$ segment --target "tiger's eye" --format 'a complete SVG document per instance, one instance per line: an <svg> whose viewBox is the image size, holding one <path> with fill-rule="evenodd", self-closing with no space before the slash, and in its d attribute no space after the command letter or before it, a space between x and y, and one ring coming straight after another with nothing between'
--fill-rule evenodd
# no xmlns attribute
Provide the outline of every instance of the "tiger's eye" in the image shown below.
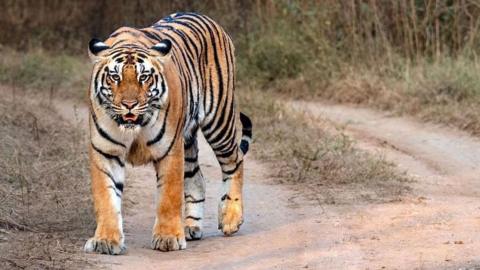
<svg viewBox="0 0 480 270"><path fill-rule="evenodd" d="M142 82L147 80L149 76L144 74L145 75L141 75L139 78L139 81Z"/></svg>
<svg viewBox="0 0 480 270"><path fill-rule="evenodd" d="M120 80L120 76L116 74L112 74L114 75L110 75L110 78L115 81L119 81Z"/></svg>

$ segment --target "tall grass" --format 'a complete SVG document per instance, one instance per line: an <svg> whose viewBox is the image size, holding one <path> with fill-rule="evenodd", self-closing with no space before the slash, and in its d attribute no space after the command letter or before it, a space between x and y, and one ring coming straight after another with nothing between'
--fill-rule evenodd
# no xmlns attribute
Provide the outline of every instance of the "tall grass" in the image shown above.
<svg viewBox="0 0 480 270"><path fill-rule="evenodd" d="M314 94L325 99L343 103L363 104L380 109L389 110L399 114L407 114L415 116L424 120L444 124L465 130L474 135L480 135L480 112L478 108L480 104L480 67L477 62L463 55L455 57L444 57L438 61L430 61L426 59L422 59L414 64L409 63L399 64L394 69L385 69L384 67L358 68L347 69L326 87Z"/></svg>
<svg viewBox="0 0 480 270"><path fill-rule="evenodd" d="M398 65L414 65L419 62L426 61L437 62L446 57L454 57L467 54L476 59L479 45L480 4L476 1L407 0L393 1L337 1L325 0L323 1L267 1L256 10L252 11L257 14L249 22L247 31L240 36L239 45L243 56L247 60L244 66L251 73L247 75L251 77L258 73L262 78L266 72L269 79L278 79L301 76L329 82L334 74L342 71L346 68L358 67L381 68L376 72L397 72Z"/></svg>
<svg viewBox="0 0 480 270"><path fill-rule="evenodd" d="M257 82L257 87L272 89L291 98L320 97L348 103L365 104L379 108L415 115L423 119L451 125L480 136L480 114L477 109L480 104L480 82L478 60L479 45L480 3L476 1L407 0L393 1L326 1L267 1L254 11L259 15L250 21L247 33L240 36L238 43L240 59L240 79Z"/></svg>
<svg viewBox="0 0 480 270"><path fill-rule="evenodd" d="M58 88L77 89L71 92L84 93L84 82L88 80L89 66L68 55L86 55L85 48L89 39L94 36L104 38L115 29L124 25L141 27L150 25L167 14L178 11L194 11L209 15L221 24L233 37L236 46L239 78L240 84L255 83L257 88L272 89L289 97L322 97L344 102L368 104L382 108L417 114L424 118L449 123L453 119L466 119L468 123L452 123L480 135L480 122L474 110L480 91L480 82L477 78L477 56L479 51L480 3L476 0L384 0L351 0L347 1L321 0L304 1L296 0L217 1L148 1L144 0L94 1L17 1L7 0L0 3L3 12L0 21L0 43L18 49L34 49L32 53L24 55L20 53L12 54L4 49L0 51L4 56L0 61L0 82L16 83L33 88L54 89ZM464 113L457 109L462 106L472 109ZM46 52L38 53L38 47L43 48Z"/></svg>
<svg viewBox="0 0 480 270"><path fill-rule="evenodd" d="M258 44L265 44L265 40L271 40L272 44L294 51L299 47L310 49L302 52L308 55L330 54L332 49L343 56L351 58L373 59L387 57L394 53L399 53L413 59L425 56L440 57L445 54L455 54L468 49L478 50L480 16L480 4L475 0L401 0L397 1L355 0L344 1L326 0L314 0L310 1L292 0L220 1L216 0L198 1L149 1L145 0L93 1L49 1L7 0L0 3L2 11L0 43L19 48L25 48L32 45L50 49L56 51L65 49L83 52L89 39L93 36L105 37L116 28L125 25L141 27L150 25L167 14L178 11L195 11L210 15L224 26L242 43L252 52L258 47L252 38L265 37Z"/></svg>
<svg viewBox="0 0 480 270"><path fill-rule="evenodd" d="M140 27L148 26L167 14L178 11L195 11L209 15L222 24L234 37L239 57L241 76L266 82L287 78L310 77L328 83L333 74L347 65L395 68L398 56L407 59L406 63L410 64L427 59L431 61L439 61L446 56L453 57L466 52L475 58L479 49L480 3L476 0L401 0L397 1L355 0L344 1L326 0L314 0L310 1L292 0L220 1L216 0L198 1L149 1L145 0L93 1L19 1L7 0L0 3L2 11L0 43L19 49L42 47L54 52L65 51L84 53L88 40L94 36L105 38L115 29L124 25Z"/></svg>

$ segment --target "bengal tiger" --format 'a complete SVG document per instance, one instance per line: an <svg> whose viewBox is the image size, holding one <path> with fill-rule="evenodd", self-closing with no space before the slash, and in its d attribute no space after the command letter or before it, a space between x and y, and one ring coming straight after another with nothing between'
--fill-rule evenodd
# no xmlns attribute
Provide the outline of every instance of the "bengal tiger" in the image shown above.
<svg viewBox="0 0 480 270"><path fill-rule="evenodd" d="M121 202L124 185L126 163L137 165L152 164L156 171L156 187L157 191L156 214L151 245L154 250L169 251L186 249L186 240L194 240L202 238L202 221L204 213L205 183L198 162L197 130L201 131L214 152L222 170L223 189L218 208L218 228L227 236L237 232L243 221L243 160L252 138L252 123L246 115L239 112L236 106L234 94L235 82L235 69L234 46L230 37L221 26L208 17L194 13L174 13L162 19L150 27L139 29L124 26L113 32L104 42L93 38L89 44L89 55L93 62L93 69L89 93L90 118L89 122L90 136L89 152L92 190L97 227L94 236L87 241L84 247L84 251L105 254L124 254L126 248L122 225ZM242 125L241 132L237 125L239 119Z"/></svg>

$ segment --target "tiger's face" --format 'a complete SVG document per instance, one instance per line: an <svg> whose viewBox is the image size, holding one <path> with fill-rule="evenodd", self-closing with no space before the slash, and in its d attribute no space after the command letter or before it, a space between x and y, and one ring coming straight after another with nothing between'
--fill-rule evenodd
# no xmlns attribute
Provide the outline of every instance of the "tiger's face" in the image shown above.
<svg viewBox="0 0 480 270"><path fill-rule="evenodd" d="M149 49L150 50L134 46L123 46L119 48L111 48L101 41L95 40L90 41L90 53L95 64L92 79L92 84L93 90L91 94L92 101L98 103L105 111L120 127L130 129L147 125L154 115L164 105L168 95L168 88L163 69L163 62L171 47L171 41L165 40Z"/></svg>

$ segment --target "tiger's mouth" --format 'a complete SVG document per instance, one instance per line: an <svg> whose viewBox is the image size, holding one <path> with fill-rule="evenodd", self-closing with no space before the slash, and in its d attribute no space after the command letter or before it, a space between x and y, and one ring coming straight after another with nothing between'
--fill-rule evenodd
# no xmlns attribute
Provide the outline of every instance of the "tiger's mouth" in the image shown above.
<svg viewBox="0 0 480 270"><path fill-rule="evenodd" d="M143 116L141 115L137 115L130 112L129 113L122 115L116 118L116 120L117 124L126 128L134 128L138 126L141 126L143 121Z"/></svg>
<svg viewBox="0 0 480 270"><path fill-rule="evenodd" d="M123 120L126 121L130 121L134 122L138 119L138 115L134 115L134 114L130 112L124 115L122 115Z"/></svg>

